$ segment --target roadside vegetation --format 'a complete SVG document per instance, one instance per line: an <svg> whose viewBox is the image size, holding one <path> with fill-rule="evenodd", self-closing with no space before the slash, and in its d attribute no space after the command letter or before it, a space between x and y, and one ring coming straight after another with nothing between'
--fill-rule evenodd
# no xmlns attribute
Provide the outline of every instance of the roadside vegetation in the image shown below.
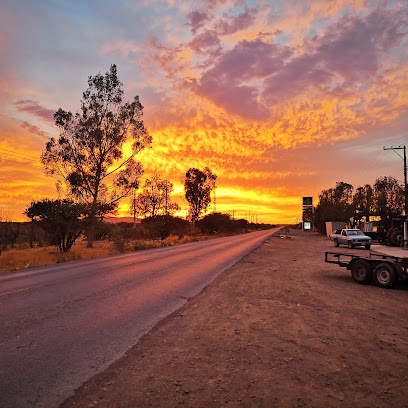
<svg viewBox="0 0 408 408"><path fill-rule="evenodd" d="M137 95L130 101L124 101L123 85L118 78L116 65L111 65L109 72L88 77L88 87L83 94L79 110L75 113L60 108L54 113L55 124L59 131L59 137L49 139L40 157L46 174L55 177L59 199L46 198L31 202L24 213L29 222L12 222L5 214L0 214L0 272L64 262L171 245L268 228L270 225L249 223L245 220L233 220L227 214L214 213L205 215L211 203L211 194L216 187L217 176L207 166L202 170L192 167L186 171L184 181L185 198L188 205L188 217L184 219L174 216L181 208L172 200L173 184L156 173L145 179L143 187L139 189L144 171L142 164L137 161L137 155L152 144L152 139L143 121L143 107ZM134 223L108 224L104 219L115 215L119 201L127 198Z"/></svg>
<svg viewBox="0 0 408 408"><path fill-rule="evenodd" d="M356 189L350 184L343 182L337 182L335 187L324 190L319 194L319 202L315 209L313 217L315 228L322 233L326 232L325 222L334 221L344 222L351 226L356 226L363 221L369 222L373 217L379 221L382 229L387 230L392 226L393 218L403 214L405 204L404 187L398 180L393 177L381 177L376 180L373 186L367 184Z"/></svg>
<svg viewBox="0 0 408 408"><path fill-rule="evenodd" d="M69 251L63 251L52 241L53 235L49 234L36 223L28 222L20 223L8 221L0 222L0 245L3 250L0 259L0 273L78 260L82 260L113 255L123 253L175 245L238 234L274 227L268 224L249 223L243 219L232 220L227 214L213 213L205 216L198 221L195 226L191 222L177 217L167 216L146 217L136 224L123 222L114 224L99 220L94 229L94 242L92 247L88 247L88 239L85 233L80 236Z"/></svg>

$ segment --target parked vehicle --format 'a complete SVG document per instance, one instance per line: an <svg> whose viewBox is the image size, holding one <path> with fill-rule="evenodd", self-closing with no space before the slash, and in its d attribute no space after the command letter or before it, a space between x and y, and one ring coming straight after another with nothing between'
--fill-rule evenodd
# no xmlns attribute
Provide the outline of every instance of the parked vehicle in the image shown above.
<svg viewBox="0 0 408 408"><path fill-rule="evenodd" d="M341 229L343 230L338 230L333 234L329 237L333 240L335 247L339 247L340 244L347 245L350 249L358 246L364 246L368 250L371 248L372 238L364 234L361 230L357 229Z"/></svg>
<svg viewBox="0 0 408 408"><path fill-rule="evenodd" d="M392 246L403 246L404 242L404 222L408 219L404 216L397 216L399 217L394 217L392 220L392 224L391 228L388 229L386 236L386 244Z"/></svg>
<svg viewBox="0 0 408 408"><path fill-rule="evenodd" d="M351 271L352 278L359 284L367 284L373 281L378 286L384 288L392 288L399 279L404 280L408 279L408 258L404 258L370 253L369 257L365 257L357 255L347 254L332 252L325 252L325 262L329 263L333 263L346 268Z"/></svg>

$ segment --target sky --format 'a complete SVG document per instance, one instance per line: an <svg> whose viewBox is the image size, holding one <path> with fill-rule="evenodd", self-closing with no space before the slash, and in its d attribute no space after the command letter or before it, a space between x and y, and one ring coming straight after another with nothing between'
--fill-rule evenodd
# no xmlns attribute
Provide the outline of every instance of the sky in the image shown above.
<svg viewBox="0 0 408 408"><path fill-rule="evenodd" d="M88 76L107 71L115 63L128 101L138 94L144 107L144 122L153 138L153 144L137 156L148 177L156 173L174 183L174 197L186 215L187 204L183 196L183 180L187 169L209 167L217 176L216 202L209 209L264 223L294 223L301 214L302 196L313 196L315 205L320 192L342 181L357 187L375 182L377 177L392 176L403 182L403 160L393 151L382 148L408 144L408 1L332 0L259 0L143 0L125 1L89 0L3 0L0 9L0 214L16 221L24 219L23 212L33 200L58 197L54 178L45 175L39 158L47 140L59 136L53 120L53 113L60 108L74 112L78 110ZM129 216L128 201L123 199L117 215Z"/></svg>

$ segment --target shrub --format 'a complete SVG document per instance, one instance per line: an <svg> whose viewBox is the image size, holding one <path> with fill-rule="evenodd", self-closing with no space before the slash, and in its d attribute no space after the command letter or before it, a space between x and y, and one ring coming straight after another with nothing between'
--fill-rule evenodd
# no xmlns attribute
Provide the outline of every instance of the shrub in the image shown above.
<svg viewBox="0 0 408 408"><path fill-rule="evenodd" d="M153 217L148 217L142 220L141 225L145 227L149 234L150 238L155 239L159 238L163 240L172 235L182 236L186 234L191 228L191 224L186 220L168 215L160 215Z"/></svg>
<svg viewBox="0 0 408 408"><path fill-rule="evenodd" d="M235 228L234 222L229 215L220 213L213 213L205 216L196 223L197 226L203 234L207 234L210 235L217 232L232 232Z"/></svg>

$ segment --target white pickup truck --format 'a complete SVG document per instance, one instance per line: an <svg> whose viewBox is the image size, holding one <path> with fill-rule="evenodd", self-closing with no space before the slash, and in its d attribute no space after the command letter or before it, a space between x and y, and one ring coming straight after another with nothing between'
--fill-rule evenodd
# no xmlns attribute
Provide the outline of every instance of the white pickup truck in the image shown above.
<svg viewBox="0 0 408 408"><path fill-rule="evenodd" d="M335 247L339 247L340 243L346 245L350 248L353 248L357 246L364 246L368 251L371 247L372 239L368 236L364 234L361 230L357 229L344 229L340 230L337 230L329 236L334 242Z"/></svg>

